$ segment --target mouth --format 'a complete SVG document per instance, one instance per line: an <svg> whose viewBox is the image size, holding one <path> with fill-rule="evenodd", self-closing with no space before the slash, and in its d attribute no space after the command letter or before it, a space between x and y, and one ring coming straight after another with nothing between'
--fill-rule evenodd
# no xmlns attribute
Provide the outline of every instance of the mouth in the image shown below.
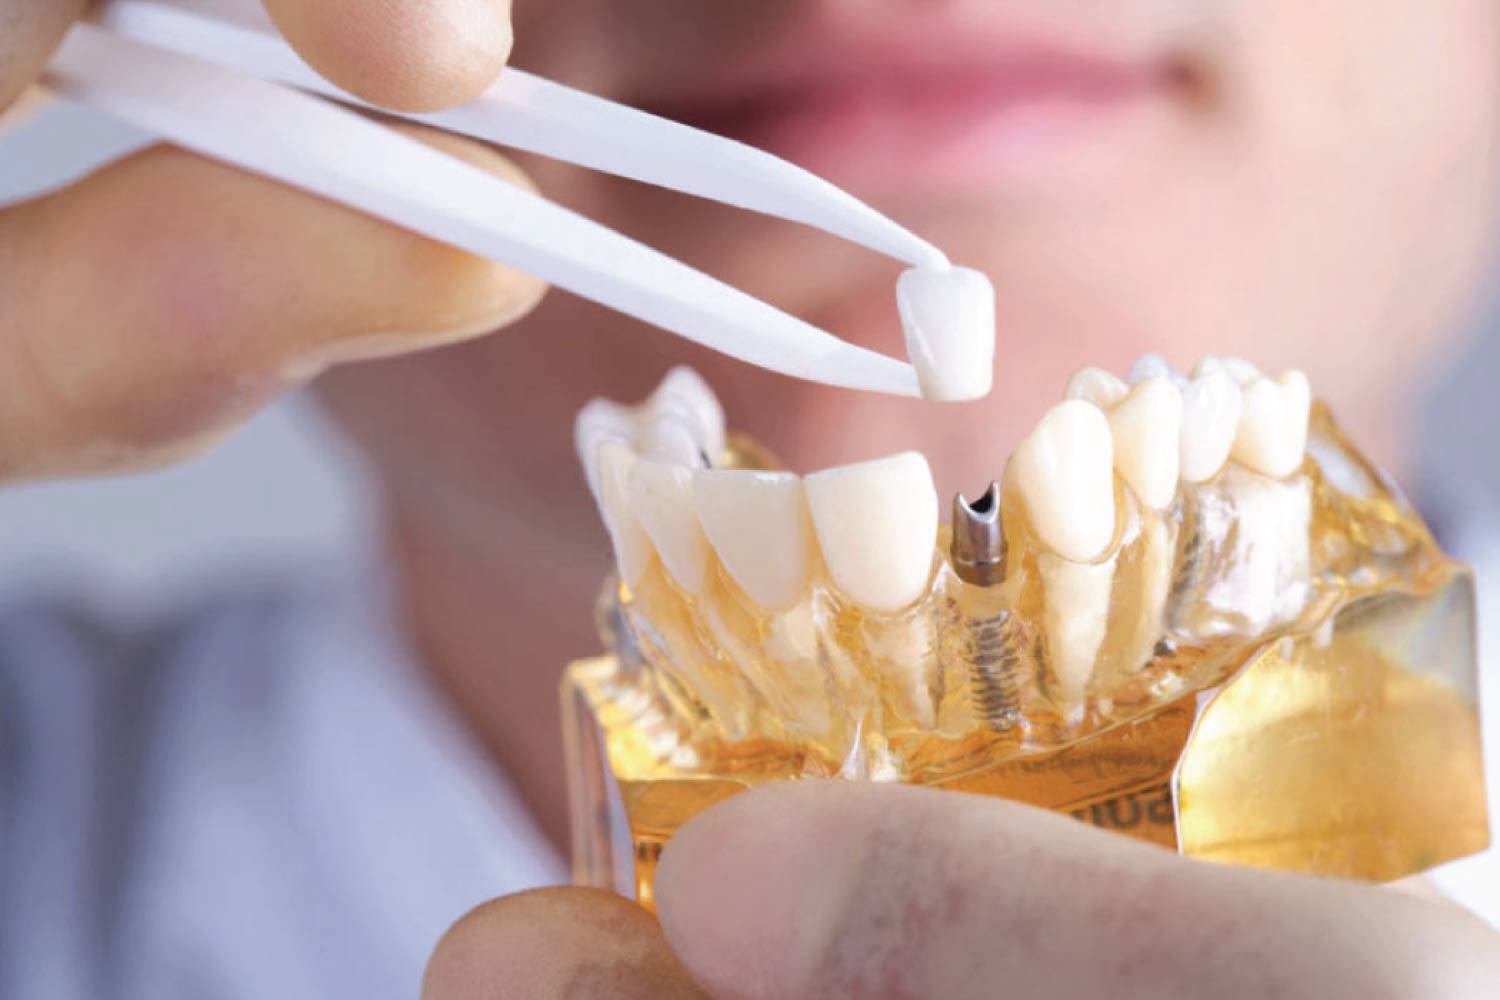
<svg viewBox="0 0 1500 1000"><path fill-rule="evenodd" d="M949 15L902 19L876 30L811 28L787 43L729 68L696 88L691 100L653 108L668 116L761 147L842 184L866 190L923 181L986 187L1041 177L1075 159L1090 159L1136 135L1164 107L1180 100L1185 77L1180 57L1162 46L1129 43L1119 37L1031 18L1020 19L1001 9L965 20Z"/></svg>

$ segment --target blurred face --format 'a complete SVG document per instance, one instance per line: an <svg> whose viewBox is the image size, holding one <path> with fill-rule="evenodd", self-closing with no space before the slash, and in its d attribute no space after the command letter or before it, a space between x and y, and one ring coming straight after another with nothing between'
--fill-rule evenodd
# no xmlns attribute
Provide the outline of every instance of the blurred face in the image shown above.
<svg viewBox="0 0 1500 1000"><path fill-rule="evenodd" d="M1265 368L1303 367L1361 440L1393 460L1414 399L1452 331L1461 329L1489 249L1499 112L1500 10L1491 0L1057 0L719 0L516 0L516 65L761 145L825 174L995 281L999 320L996 392L983 403L944 408L799 385L728 362L559 292L511 333L432 354L333 374L327 392L375 455L396 492L491 525L496 504L546 506L549 518L591 517L569 439L572 413L591 394L634 399L674 361L691 362L722 392L733 424L758 435L801 471L916 446L931 456L940 491L979 488L1082 364L1125 370L1138 354L1155 350L1186 369L1202 354L1241 354ZM541 161L521 160L546 194L847 338L900 354L893 290L898 265L799 227Z"/></svg>

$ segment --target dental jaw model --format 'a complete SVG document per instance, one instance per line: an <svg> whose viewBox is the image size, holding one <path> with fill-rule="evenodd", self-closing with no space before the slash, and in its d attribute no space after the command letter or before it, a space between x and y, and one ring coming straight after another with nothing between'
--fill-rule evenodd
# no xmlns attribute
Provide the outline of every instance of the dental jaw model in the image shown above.
<svg viewBox="0 0 1500 1000"><path fill-rule="evenodd" d="M620 570L599 602L606 656L573 664L565 680L577 881L614 887L649 904L655 862L665 841L699 809L762 781L809 778L910 782L1017 799L1202 858L1387 881L1481 849L1489 842L1477 730L1472 582L1467 568L1446 559L1395 487L1346 441L1299 371L1269 378L1242 361L1205 359L1189 377L1148 356L1125 378L1085 368L977 498L955 497L947 526L924 457L912 452L801 476L775 468L764 449L726 433L723 413L707 385L679 368L638 408L595 400L578 417L577 444Z"/></svg>

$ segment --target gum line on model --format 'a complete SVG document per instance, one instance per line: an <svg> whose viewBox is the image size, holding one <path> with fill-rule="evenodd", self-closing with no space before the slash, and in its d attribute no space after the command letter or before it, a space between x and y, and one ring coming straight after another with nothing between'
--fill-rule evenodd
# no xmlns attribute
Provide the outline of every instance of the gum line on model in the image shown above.
<svg viewBox="0 0 1500 1000"><path fill-rule="evenodd" d="M984 489L941 505L925 459L915 451L801 476L780 469L760 445L730 436L714 393L689 369L676 369L635 409L596 399L579 414L575 440L616 555L618 573L599 601L605 656L572 664L565 682L577 881L614 887L649 904L655 862L665 841L698 810L759 782L809 778L908 782L1018 799L1202 858L1387 881L1481 849L1489 843L1478 735L1473 597L1469 569L1445 557L1397 487L1353 448L1299 371L1270 378L1240 359L1203 359L1189 378L1149 355L1125 378L1084 368Z"/></svg>

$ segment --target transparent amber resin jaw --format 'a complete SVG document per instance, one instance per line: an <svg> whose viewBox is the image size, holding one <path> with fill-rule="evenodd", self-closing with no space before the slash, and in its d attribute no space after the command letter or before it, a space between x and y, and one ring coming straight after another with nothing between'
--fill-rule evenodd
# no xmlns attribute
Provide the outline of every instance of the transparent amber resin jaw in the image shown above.
<svg viewBox="0 0 1500 1000"><path fill-rule="evenodd" d="M1002 517L1008 548L1003 582L986 588L963 582L945 558L946 528L940 533L927 592L905 610L880 614L849 600L818 566L803 599L773 612L752 601L714 560L698 593L686 593L658 559L630 587L614 584L600 602L609 656L572 665L564 689L574 790L576 877L648 898L660 846L696 811L758 782L805 778L905 781L1018 799L1200 857L1384 881L1481 849L1488 843L1476 713L1472 588L1467 569L1445 558L1404 500L1344 439L1323 407L1313 409L1306 460L1294 474L1273 479L1232 461L1204 483L1180 483L1169 507L1148 509L1117 479L1114 539L1095 563L1069 563L1039 541L1015 489L1003 492ZM763 452L731 442L730 464L762 465Z"/></svg>

